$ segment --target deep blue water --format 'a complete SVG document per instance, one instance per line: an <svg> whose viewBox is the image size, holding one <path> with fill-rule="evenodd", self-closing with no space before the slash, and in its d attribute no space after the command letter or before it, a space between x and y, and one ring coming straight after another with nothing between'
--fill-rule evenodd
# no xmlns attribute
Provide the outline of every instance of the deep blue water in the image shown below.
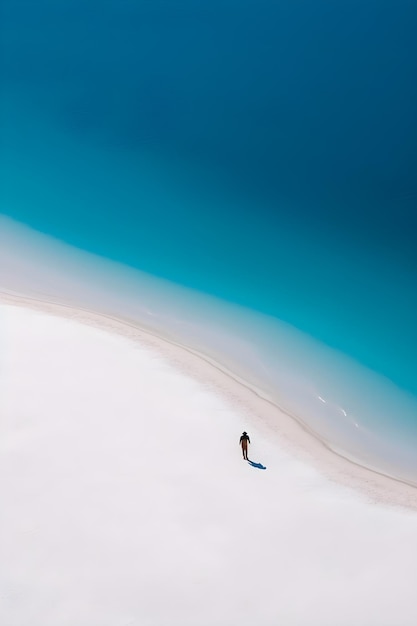
<svg viewBox="0 0 417 626"><path fill-rule="evenodd" d="M282 319L384 375L402 388L417 394L417 152L417 40L415 36L417 5L413 0L265 1L243 0L179 1L3 0L1 12L2 164L2 212L79 247Z"/></svg>

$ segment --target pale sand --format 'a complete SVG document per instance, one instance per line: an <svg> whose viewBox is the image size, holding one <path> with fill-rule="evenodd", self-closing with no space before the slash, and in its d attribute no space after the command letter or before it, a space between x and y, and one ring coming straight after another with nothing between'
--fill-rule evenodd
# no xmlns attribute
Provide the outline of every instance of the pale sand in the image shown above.
<svg viewBox="0 0 417 626"><path fill-rule="evenodd" d="M0 518L0 623L9 626L232 626L277 626L412 626L416 623L417 531L415 511L374 503L353 490L328 479L309 462L351 485L351 475L335 470L338 459L292 421L237 382L197 356L117 320L67 307L3 296L0 314L3 329L0 386L1 429ZM250 458L267 466L263 471L243 462L237 441L243 428L251 434ZM392 493L397 495L405 487L392 481Z"/></svg>
<svg viewBox="0 0 417 626"><path fill-rule="evenodd" d="M9 626L248 626L412 626L416 623L417 531L415 511L373 503L353 490L331 481L291 452L312 454L311 438L296 425L286 426L284 416L200 358L118 321L64 307L33 302L30 308L8 297L9 305L0 305L2 362L0 381L0 503L0 623ZM266 467L263 471L243 462L237 439L244 428L251 434L250 458ZM323 448L317 443L317 460L322 459Z"/></svg>
<svg viewBox="0 0 417 626"><path fill-rule="evenodd" d="M244 417L249 429L253 423L263 432L264 436L277 443L280 447L296 457L314 467L329 480L360 492L370 501L417 510L417 487L368 469L337 454L303 424L257 394L255 389L251 388L217 363L196 352L168 340L159 337L129 321L76 307L46 301L31 297L4 292L0 293L0 303L24 307L73 320L120 335L158 352L171 365L221 396L226 403L237 410Z"/></svg>

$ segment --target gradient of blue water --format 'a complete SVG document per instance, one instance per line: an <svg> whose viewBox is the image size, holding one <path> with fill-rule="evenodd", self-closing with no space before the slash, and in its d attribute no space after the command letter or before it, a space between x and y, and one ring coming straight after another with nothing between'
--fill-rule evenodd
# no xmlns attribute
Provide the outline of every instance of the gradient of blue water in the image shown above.
<svg viewBox="0 0 417 626"><path fill-rule="evenodd" d="M2 39L2 210L12 217L77 246L282 319L384 375L401 387L417 395L417 306L416 185L417 102L415 18L417 9L414 1L265 1L143 1L3 0Z"/></svg>

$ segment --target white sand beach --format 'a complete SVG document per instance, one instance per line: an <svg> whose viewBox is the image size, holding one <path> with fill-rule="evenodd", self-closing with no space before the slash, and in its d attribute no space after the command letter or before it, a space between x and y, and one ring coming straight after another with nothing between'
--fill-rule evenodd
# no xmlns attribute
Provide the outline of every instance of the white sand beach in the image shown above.
<svg viewBox="0 0 417 626"><path fill-rule="evenodd" d="M378 374L280 320L165 280L76 248L0 215L0 293L10 303L26 301L27 305L105 328L112 332L150 342L175 366L205 385L210 384L227 396L242 411L251 411L258 421L264 424L268 437L274 435L294 454L336 481L357 488L376 501L417 508L417 457L415 453L417 399ZM398 428L399 424L408 424L407 428Z"/></svg>
<svg viewBox="0 0 417 626"><path fill-rule="evenodd" d="M347 487L354 467L327 450L295 424L293 432L279 422L272 428L266 403L199 357L121 322L75 309L3 295L0 307L1 333L0 407L1 411L0 623L9 626L228 626L232 624L350 626L411 626L417 622L417 521L413 488L358 468L367 493ZM249 456L255 466L243 461L237 441L244 428L251 437ZM331 480L315 461L321 454L335 459ZM371 501L374 482L379 502ZM381 501L382 485L387 486L385 502Z"/></svg>

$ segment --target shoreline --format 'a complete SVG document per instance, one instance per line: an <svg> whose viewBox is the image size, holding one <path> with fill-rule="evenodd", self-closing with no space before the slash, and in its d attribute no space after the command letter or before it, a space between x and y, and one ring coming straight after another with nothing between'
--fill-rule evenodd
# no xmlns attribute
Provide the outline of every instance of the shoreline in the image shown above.
<svg viewBox="0 0 417 626"><path fill-rule="evenodd" d="M293 415L285 412L270 400L263 397L257 389L237 377L219 363L192 349L160 336L130 320L83 308L76 304L67 304L24 294L0 290L0 304L25 307L44 313L69 319L124 337L129 340L151 348L166 360L169 365L209 388L218 395L229 405L240 411L249 424L256 422L266 436L271 437L287 453L310 465L332 482L340 484L359 493L369 501L380 504L417 510L417 486L402 480L364 466L332 449L326 442Z"/></svg>

